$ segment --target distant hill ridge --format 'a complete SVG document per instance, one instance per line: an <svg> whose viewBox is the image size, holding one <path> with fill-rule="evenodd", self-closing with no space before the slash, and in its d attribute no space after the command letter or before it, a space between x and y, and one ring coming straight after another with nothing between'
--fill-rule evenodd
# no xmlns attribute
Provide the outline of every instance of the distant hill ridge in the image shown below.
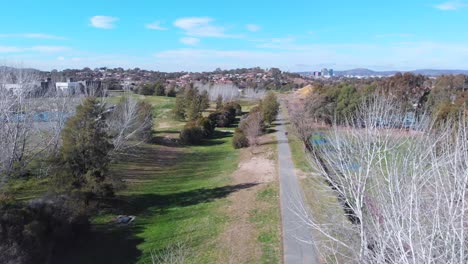
<svg viewBox="0 0 468 264"><path fill-rule="evenodd" d="M345 76L349 75L354 76L389 76L393 75L398 72L410 72L416 74L420 74L428 76L436 76L454 74L468 74L468 70L464 70L432 69L421 69L410 71L374 71L369 69L363 68L358 68L354 69L340 71L334 71L334 76ZM304 75L309 75L313 72L299 72L299 74Z"/></svg>

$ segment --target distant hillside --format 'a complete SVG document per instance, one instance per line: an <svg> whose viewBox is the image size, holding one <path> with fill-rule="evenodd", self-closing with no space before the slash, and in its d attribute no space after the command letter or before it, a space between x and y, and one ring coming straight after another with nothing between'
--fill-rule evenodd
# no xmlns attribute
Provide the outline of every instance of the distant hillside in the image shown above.
<svg viewBox="0 0 468 264"><path fill-rule="evenodd" d="M334 74L336 76L389 76L393 75L399 71L375 71L369 69L361 68L354 69L341 71L335 71ZM407 71L401 71L399 72L410 72L416 74L420 74L428 76L436 76L454 74L464 74L468 75L468 70L449 70L443 69L439 70L433 69L417 69L419 70ZM300 72L299 74L306 76L312 75L312 72Z"/></svg>
<svg viewBox="0 0 468 264"><path fill-rule="evenodd" d="M335 71L335 76L344 76L348 75L357 76L389 76L393 75L398 71L374 71L369 69L361 68L356 68L358 69L354 69L342 71Z"/></svg>

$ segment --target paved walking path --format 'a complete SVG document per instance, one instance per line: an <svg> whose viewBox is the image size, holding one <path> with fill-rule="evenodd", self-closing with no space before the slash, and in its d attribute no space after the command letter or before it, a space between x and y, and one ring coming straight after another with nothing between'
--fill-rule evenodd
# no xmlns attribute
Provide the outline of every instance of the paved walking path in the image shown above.
<svg viewBox="0 0 468 264"><path fill-rule="evenodd" d="M304 203L301 188L294 170L294 165L292 161L291 152L289 145L287 136L285 134L286 130L284 116L280 112L279 119L279 124L275 127L277 128L278 152L279 170L280 194L283 241L283 258L285 264L312 264L319 263L315 247L313 244L313 240L310 229L305 225L298 213L300 205ZM303 241L308 241L312 243L301 242Z"/></svg>

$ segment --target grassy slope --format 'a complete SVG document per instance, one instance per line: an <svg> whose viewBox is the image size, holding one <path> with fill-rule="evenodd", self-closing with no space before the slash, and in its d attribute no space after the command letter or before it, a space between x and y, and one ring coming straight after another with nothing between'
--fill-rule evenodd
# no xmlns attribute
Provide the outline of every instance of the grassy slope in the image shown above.
<svg viewBox="0 0 468 264"><path fill-rule="evenodd" d="M231 147L231 134L218 132L215 138L209 140L202 146L196 146L171 148L150 144L145 144L138 155L114 164L112 170L118 177L127 180L126 188L117 193L119 202L108 207L104 212L93 218L92 232L76 243L73 249L56 253L51 262L56 263L150 263L150 252L157 254L175 244L181 245L189 256L189 263L216 263L222 254L217 246L217 236L228 223L228 216L220 214L220 208L227 205L226 195L244 187L229 185L229 175L237 168L238 152ZM278 186L272 182L257 194L257 199L263 205L251 212L251 221L255 223L260 233L258 239L262 246L262 263L278 263L280 258L280 236L279 227ZM178 132L184 123L172 120L169 114L175 103L175 98L149 96L145 97L134 95L154 105L156 137L164 136L177 137ZM12 183L15 197L24 200L39 196L47 190L47 179L38 180L32 179L27 181L19 181ZM138 216L135 224L128 227L117 227L109 223L117 214L132 214ZM241 102L245 112L255 104L251 102ZM111 98L110 103L117 102L118 98Z"/></svg>
<svg viewBox="0 0 468 264"><path fill-rule="evenodd" d="M97 239L84 241L76 247L77 251L66 254L76 256L72 263L149 263L151 250L156 254L166 248L179 243L190 252L189 263L215 263L221 253L216 248L216 237L224 227L227 217L216 212L226 204L226 196L243 186L229 186L229 175L237 168L238 151L231 147L230 133L218 133L214 139L208 140L204 146L176 147L171 148L148 144L144 146L138 156L115 164L113 170L116 174L127 181L127 188L118 194L121 201L116 212L101 215L94 219L94 231L92 236ZM175 98L159 97L144 98L155 106L156 126L170 123L171 128L156 132L160 135L170 134L184 123L170 120L169 112L174 103ZM135 224L129 227L113 227L107 223L118 214L132 214L138 216Z"/></svg>

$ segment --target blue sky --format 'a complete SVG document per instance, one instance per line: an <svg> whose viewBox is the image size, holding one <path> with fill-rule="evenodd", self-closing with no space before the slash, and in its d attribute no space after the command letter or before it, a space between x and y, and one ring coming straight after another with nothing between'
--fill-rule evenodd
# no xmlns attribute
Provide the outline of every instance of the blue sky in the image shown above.
<svg viewBox="0 0 468 264"><path fill-rule="evenodd" d="M117 1L107 0L95 1L87 0L73 1L27 1L15 0L2 5L0 22L0 64L19 64L46 70L55 69L91 67L105 67L141 68L164 71L199 71L245 67L277 67L289 71L309 71L327 67L339 70L362 67L378 70L407 70L424 68L447 69L468 69L468 1L420 0L406 1L402 0L382 1L359 0L349 1L248 1L244 0L230 1Z"/></svg>

